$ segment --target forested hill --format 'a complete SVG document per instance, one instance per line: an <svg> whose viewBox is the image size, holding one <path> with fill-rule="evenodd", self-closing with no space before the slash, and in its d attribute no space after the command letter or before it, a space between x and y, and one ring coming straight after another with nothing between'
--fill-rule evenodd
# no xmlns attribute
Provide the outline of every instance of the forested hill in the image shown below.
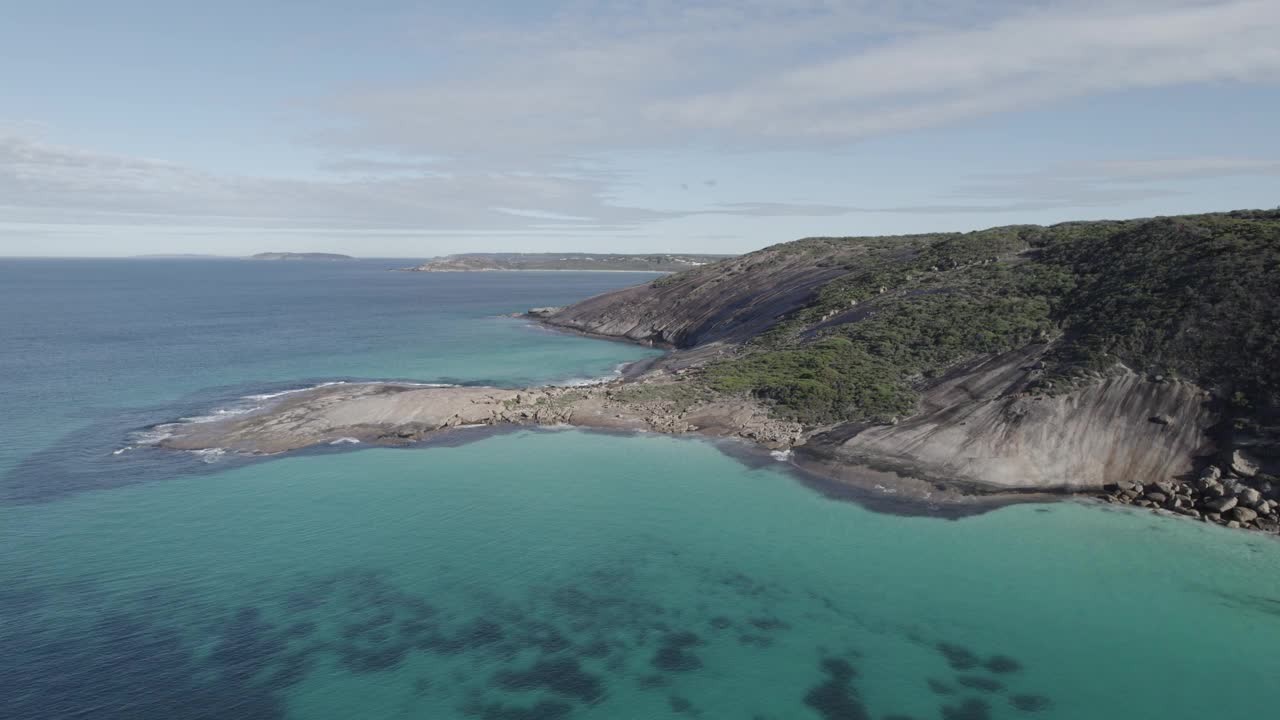
<svg viewBox="0 0 1280 720"><path fill-rule="evenodd" d="M887 237L824 237L785 243L588 300L560 311L550 323L686 349L718 341L727 349L698 368L695 378L714 391L748 393L771 404L777 414L813 424L901 417L913 412L921 389L960 363L1037 344L1045 345L1031 390L1053 395L1122 366L1153 377L1186 379L1244 407L1275 407L1280 390L1280 210L1232 212L1123 221L1073 222L1050 226L1008 226L973 232Z"/></svg>

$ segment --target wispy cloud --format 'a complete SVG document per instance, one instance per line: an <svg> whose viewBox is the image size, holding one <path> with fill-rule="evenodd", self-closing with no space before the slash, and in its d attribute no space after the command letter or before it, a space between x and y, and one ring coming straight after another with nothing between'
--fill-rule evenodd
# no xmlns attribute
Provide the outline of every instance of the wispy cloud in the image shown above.
<svg viewBox="0 0 1280 720"><path fill-rule="evenodd" d="M1211 81L1280 82L1280 3L1268 0L1070 2L1066 3L950 3L896 4L799 2L703 2L690 5L656 2L626 14L610 4L595 4L532 27L460 32L445 44L451 52L479 60L423 83L352 91L329 100L324 108L349 119L352 129L326 137L330 141L455 157L554 158L565 152L676 145L766 148L809 148L1050 103L1090 93Z"/></svg>
<svg viewBox="0 0 1280 720"><path fill-rule="evenodd" d="M1280 159L1235 157L1171 157L1142 159L1122 159L1064 164L1034 172L979 175L961 184L936 203L880 208L861 208L865 211L926 214L991 213L1072 208L1113 207L1124 203L1184 195L1187 191L1173 186L1174 181L1205 180L1238 177L1280 177Z"/></svg>
<svg viewBox="0 0 1280 720"><path fill-rule="evenodd" d="M839 206L775 203L739 203L676 211L629 207L611 202L608 176L588 174L468 171L457 169L425 172L418 164L377 161L344 161L340 170L369 172L355 177L344 175L331 179L287 179L217 175L161 161L98 153L9 135L0 137L0 217L7 222L113 224L189 224L197 222L218 226L333 229L508 231L548 229L601 232L629 229L655 221L702 214L731 214L751 216L828 215L849 211Z"/></svg>

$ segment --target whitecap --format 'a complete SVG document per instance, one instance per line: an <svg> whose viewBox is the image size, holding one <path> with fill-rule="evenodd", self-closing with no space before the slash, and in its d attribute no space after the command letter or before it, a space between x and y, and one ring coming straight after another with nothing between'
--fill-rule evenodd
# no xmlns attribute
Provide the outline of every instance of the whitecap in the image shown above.
<svg viewBox="0 0 1280 720"><path fill-rule="evenodd" d="M344 437L333 440L327 444L332 445L355 444L359 444L362 442L359 439L350 437Z"/></svg>
<svg viewBox="0 0 1280 720"><path fill-rule="evenodd" d="M249 413L262 408L256 405L254 406L232 407L218 408L206 415L184 417L180 418L180 422L192 424L197 424L213 422Z"/></svg>
<svg viewBox="0 0 1280 720"><path fill-rule="evenodd" d="M174 433L175 423L167 423L169 424L158 425L131 433L129 437L135 446L151 446L158 445L165 440L173 437Z"/></svg>
<svg viewBox="0 0 1280 720"><path fill-rule="evenodd" d="M128 451L133 449L133 446L125 446L127 447L120 448L113 451L112 454L113 456L117 456L122 454Z"/></svg>
<svg viewBox="0 0 1280 720"><path fill-rule="evenodd" d="M786 450L776 450L770 452L771 457L777 461L782 462L788 461L792 456L792 451L788 449Z"/></svg>
<svg viewBox="0 0 1280 720"><path fill-rule="evenodd" d="M220 460L226 453L225 448L210 448L208 449L195 450L191 452L206 463L214 463Z"/></svg>

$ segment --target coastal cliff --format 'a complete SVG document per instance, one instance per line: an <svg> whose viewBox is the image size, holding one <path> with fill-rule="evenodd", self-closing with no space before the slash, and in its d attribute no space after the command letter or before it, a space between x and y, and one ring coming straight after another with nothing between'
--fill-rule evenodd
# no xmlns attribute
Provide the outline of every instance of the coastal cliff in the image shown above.
<svg viewBox="0 0 1280 720"><path fill-rule="evenodd" d="M796 457L831 474L854 467L888 474L904 490L926 498L939 489L963 487L976 492L1044 490L1103 493L1112 502L1132 503L1224 522L1275 530L1279 483L1280 299L1280 210L1238 212L1129 221L1005 227L972 233L876 238L814 238L784 244L643 285L597 296L544 316L542 322L576 331L674 348L653 372L655 384L760 402L774 418L796 421L804 428ZM1240 512L1217 501L1224 482L1226 494L1244 494Z"/></svg>
<svg viewBox="0 0 1280 720"><path fill-rule="evenodd" d="M569 424L595 428L697 434L746 439L825 479L868 493L928 504L972 504L1036 493L1083 493L1228 525L1280 532L1280 218L1280 211L1239 211L1196 216L995 228L977 232L892 237L810 238L705 265L558 308L534 308L525 317L564 330L664 347L672 352L611 382L576 388L421 388L385 383L318 388L242 418L176 429L163 444L180 449L219 447L247 452L274 452L333 442L409 443L460 425Z"/></svg>

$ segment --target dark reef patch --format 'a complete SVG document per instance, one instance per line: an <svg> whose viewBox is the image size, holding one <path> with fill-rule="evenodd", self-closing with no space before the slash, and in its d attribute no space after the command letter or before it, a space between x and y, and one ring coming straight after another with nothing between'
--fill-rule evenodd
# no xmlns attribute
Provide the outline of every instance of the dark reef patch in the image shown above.
<svg viewBox="0 0 1280 720"><path fill-rule="evenodd" d="M856 677L856 670L845 660L837 658L826 658L821 661L820 667L826 679L808 691L804 698L804 704L813 709L826 720L869 720L870 717L851 681Z"/></svg>
<svg viewBox="0 0 1280 720"><path fill-rule="evenodd" d="M492 680L495 685L507 691L530 691L544 689L555 694L575 699L583 703L592 704L600 702L605 696L604 685L599 677L583 670L577 660L572 658L539 659L530 669L520 671L506 670L498 672Z"/></svg>
<svg viewBox="0 0 1280 720"><path fill-rule="evenodd" d="M979 657L972 651L962 646L950 643L938 643L936 648L944 657L952 668L956 670L967 670L975 668L979 663Z"/></svg>
<svg viewBox="0 0 1280 720"><path fill-rule="evenodd" d="M1024 712L1037 712L1045 710L1052 706L1052 701L1047 697L1041 695L1029 694L1019 694L1010 697L1010 704L1015 708Z"/></svg>
<svg viewBox="0 0 1280 720"><path fill-rule="evenodd" d="M690 700L682 696L673 695L668 697L668 705L673 712L681 714L696 715L701 713L693 704Z"/></svg>
<svg viewBox="0 0 1280 720"><path fill-rule="evenodd" d="M988 671L999 674L1006 674L1019 672L1021 669L1021 664L1016 659L1003 655L993 655L986 660L984 666Z"/></svg>
<svg viewBox="0 0 1280 720"><path fill-rule="evenodd" d="M702 640L694 633L685 631L665 634L657 651L651 659L651 663L654 667L667 672L686 672L696 670L702 667L703 663L698 656L689 651L689 648L702 644Z"/></svg>

